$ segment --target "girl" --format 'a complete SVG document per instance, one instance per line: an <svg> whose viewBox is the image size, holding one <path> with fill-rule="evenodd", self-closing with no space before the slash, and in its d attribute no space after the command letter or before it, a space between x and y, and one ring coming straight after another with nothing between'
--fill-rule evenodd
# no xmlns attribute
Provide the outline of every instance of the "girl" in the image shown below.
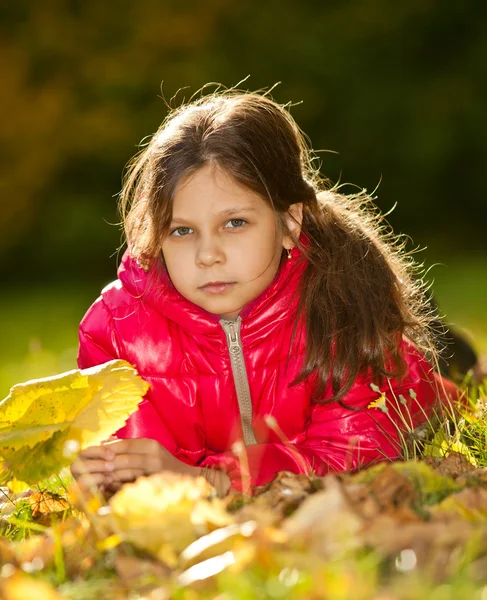
<svg viewBox="0 0 487 600"><path fill-rule="evenodd" d="M89 478L109 493L136 477L164 470L207 476L222 495L230 487L247 491L270 481L278 471L327 473L358 468L375 460L399 458L408 433L431 416L439 398L447 398L443 380L433 371L422 352L431 350L422 290L409 274L411 264L370 211L365 193L349 198L320 180L303 135L288 111L265 96L232 91L204 97L173 112L131 166L120 197L128 246L114 283L108 285L84 317L80 327L79 367L86 368L118 357L132 363L152 387L124 428L109 443L84 451L72 470L83 486Z"/></svg>

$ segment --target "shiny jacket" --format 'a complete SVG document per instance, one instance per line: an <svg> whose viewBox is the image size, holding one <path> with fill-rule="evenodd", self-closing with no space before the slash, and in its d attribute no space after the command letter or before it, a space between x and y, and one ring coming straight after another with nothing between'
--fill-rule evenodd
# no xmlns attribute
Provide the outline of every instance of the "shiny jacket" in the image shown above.
<svg viewBox="0 0 487 600"><path fill-rule="evenodd" d="M147 396L117 435L121 437L145 437L155 439L179 459L189 464L226 469L234 489L241 489L241 479L245 474L253 485L261 485L271 480L278 471L325 473L353 469L376 460L399 457L408 432L426 419L437 402L439 378L417 350L407 341L402 343L409 370L402 382L388 380L380 391L365 375L359 378L344 399L345 409L340 403L310 404L311 383L307 381L291 387L303 364L305 349L304 327L300 324L291 348L290 343L297 307L296 291L306 264L296 249L293 259L284 261L272 283L261 295L245 307L235 321L225 321L188 301L177 292L167 275L153 269L146 274L127 253L123 258L116 281L106 287L84 317L80 326L79 367L84 368L118 358L128 360L151 386ZM327 390L324 399L332 394Z"/></svg>

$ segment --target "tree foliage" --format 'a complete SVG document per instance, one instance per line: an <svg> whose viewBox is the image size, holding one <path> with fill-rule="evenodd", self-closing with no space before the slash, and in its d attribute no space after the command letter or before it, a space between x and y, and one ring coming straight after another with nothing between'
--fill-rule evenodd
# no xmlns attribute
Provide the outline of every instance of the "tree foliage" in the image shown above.
<svg viewBox="0 0 487 600"><path fill-rule="evenodd" d="M372 190L382 178L379 202L387 209L398 200L399 207L391 219L396 226L414 234L429 229L428 238L419 238L424 244L437 237L462 239L462 229L473 244L473 229L482 227L482 219L471 220L472 213L485 215L481 179L487 154L485 103L487 47L483 24L485 6L475 0L459 3L413 1L392 6L385 0L369 0L360 3L310 0L299 3L258 2L228 3L221 0L162 2L151 0L125 4L123 10L95 0L47 0L41 4L20 0L2 7L0 68L2 77L5 122L0 133L4 154L2 218L0 222L0 265L4 272L42 274L57 268L67 276L72 269L113 273L112 265L86 259L110 255L119 242L119 232L105 222L116 222L114 194L119 190L122 169L143 137L155 131L167 111L159 92L170 98L178 89L190 86L177 97L188 96L208 81L220 81L229 87L250 74L247 85L251 90L283 81L274 94L278 101L304 102L292 112L317 149L327 148L340 154L322 154L324 174Z"/></svg>

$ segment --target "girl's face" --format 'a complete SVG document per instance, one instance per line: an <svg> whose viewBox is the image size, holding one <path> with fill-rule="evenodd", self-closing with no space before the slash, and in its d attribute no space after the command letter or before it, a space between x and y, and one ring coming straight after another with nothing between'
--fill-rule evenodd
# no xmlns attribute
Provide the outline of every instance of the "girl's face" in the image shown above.
<svg viewBox="0 0 487 600"><path fill-rule="evenodd" d="M224 171L212 165L207 165L190 176L179 185L174 196L173 213L169 234L162 243L162 249L168 273L174 285L182 296L211 313L217 314L226 319L235 319L243 307L264 291L274 279L280 263L283 248L293 247L290 237L284 236L279 231L273 209L257 194L242 186ZM299 237L302 204L295 204L285 216L288 227Z"/></svg>

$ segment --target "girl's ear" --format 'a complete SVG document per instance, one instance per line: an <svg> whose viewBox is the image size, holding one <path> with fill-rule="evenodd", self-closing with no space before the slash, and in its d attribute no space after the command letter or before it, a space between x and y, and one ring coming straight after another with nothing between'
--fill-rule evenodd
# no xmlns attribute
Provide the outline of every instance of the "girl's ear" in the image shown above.
<svg viewBox="0 0 487 600"><path fill-rule="evenodd" d="M289 230L295 239L300 237L303 215L303 203L297 203L290 206L288 210L284 215L285 222ZM291 249L296 245L291 236L287 235L283 237L282 245L286 249Z"/></svg>

